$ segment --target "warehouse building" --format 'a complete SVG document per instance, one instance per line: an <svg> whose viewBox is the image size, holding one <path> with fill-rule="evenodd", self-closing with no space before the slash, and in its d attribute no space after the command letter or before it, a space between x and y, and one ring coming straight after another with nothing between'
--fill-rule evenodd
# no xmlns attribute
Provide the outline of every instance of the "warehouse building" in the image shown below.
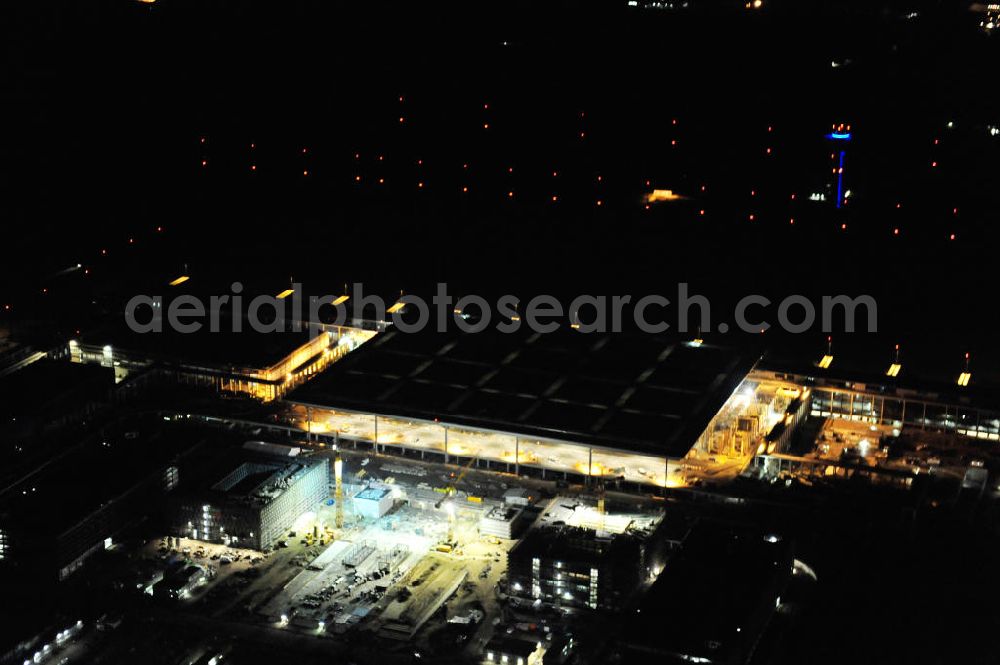
<svg viewBox="0 0 1000 665"><path fill-rule="evenodd" d="M183 486L170 511L171 531L176 536L262 550L271 547L297 518L314 509L329 497L330 472L328 459L294 457L254 453L243 449L236 455L229 454L213 459L191 459L189 464L202 467L196 480Z"/></svg>
<svg viewBox="0 0 1000 665"><path fill-rule="evenodd" d="M0 496L0 579L8 574L18 580L34 574L43 582L64 581L82 568L89 558L113 545L121 532L142 520L157 514L164 498L177 486L179 480L177 459L198 444L189 437L154 432L141 434L130 440L89 439L6 489Z"/></svg>

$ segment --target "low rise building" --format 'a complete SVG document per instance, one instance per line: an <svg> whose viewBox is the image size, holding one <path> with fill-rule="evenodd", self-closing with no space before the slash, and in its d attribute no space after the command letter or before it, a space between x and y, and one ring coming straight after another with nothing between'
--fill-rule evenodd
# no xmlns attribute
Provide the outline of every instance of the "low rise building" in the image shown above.
<svg viewBox="0 0 1000 665"><path fill-rule="evenodd" d="M545 652L544 643L505 636L496 636L489 641L483 649L483 665L541 665Z"/></svg>
<svg viewBox="0 0 1000 665"><path fill-rule="evenodd" d="M524 507L530 505L534 500L534 496L531 490L523 487L516 487L504 491L503 500L505 504L513 506L520 506Z"/></svg>
<svg viewBox="0 0 1000 665"><path fill-rule="evenodd" d="M385 487L365 487L355 495L353 501L354 510L361 517L367 519L374 520L379 518L386 514L392 507L393 503L393 499L391 491Z"/></svg>
<svg viewBox="0 0 1000 665"><path fill-rule="evenodd" d="M479 530L482 535L494 536L499 538L510 539L516 535L523 521L524 509L506 506L495 506L484 515L479 522Z"/></svg>

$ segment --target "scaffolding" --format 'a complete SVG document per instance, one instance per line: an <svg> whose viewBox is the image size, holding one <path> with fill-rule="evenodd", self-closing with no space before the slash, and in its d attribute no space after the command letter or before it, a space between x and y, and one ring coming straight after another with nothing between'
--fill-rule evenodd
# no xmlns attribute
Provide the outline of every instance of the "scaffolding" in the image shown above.
<svg viewBox="0 0 1000 665"><path fill-rule="evenodd" d="M357 568L376 552L376 547L373 541L369 540L365 540L351 546L345 554L342 560L343 565L347 567Z"/></svg>

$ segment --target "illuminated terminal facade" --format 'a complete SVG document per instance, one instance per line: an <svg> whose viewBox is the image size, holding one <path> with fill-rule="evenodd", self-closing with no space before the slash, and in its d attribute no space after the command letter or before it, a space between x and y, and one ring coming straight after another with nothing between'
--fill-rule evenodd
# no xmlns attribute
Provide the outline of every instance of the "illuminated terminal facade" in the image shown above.
<svg viewBox="0 0 1000 665"><path fill-rule="evenodd" d="M71 362L95 364L114 369L116 382L120 382L134 376L142 376L249 396L266 402L276 399L320 372L375 335L374 331L344 326L323 326L319 329L293 332L262 333L225 331L184 334L169 331L141 334L122 328L98 331L79 340L70 340L65 351Z"/></svg>
<svg viewBox="0 0 1000 665"><path fill-rule="evenodd" d="M572 331L542 335L500 334L406 334L390 329L285 398L286 423L316 439L452 463L476 462L479 467L545 478L599 478L622 485L670 487L685 485L689 473L727 460L736 474L766 444L766 436L792 415L803 391L780 381L745 381L758 357L714 345L654 336L581 334Z"/></svg>

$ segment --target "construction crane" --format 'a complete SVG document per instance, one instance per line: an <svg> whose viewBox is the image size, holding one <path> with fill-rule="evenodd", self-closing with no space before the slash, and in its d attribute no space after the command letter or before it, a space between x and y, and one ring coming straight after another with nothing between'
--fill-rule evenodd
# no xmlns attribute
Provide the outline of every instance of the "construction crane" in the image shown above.
<svg viewBox="0 0 1000 665"><path fill-rule="evenodd" d="M599 523L599 532L604 532L606 524L606 487L603 478L601 478L598 483L597 492L597 508Z"/></svg>
<svg viewBox="0 0 1000 665"><path fill-rule="evenodd" d="M338 450L334 463L335 481L335 525L338 530L343 529L343 486L342 482L343 460Z"/></svg>
<svg viewBox="0 0 1000 665"><path fill-rule="evenodd" d="M476 458L471 458L459 474L445 490L444 496L435 504L435 509L440 509L442 505L446 505L446 510L448 514L448 530L445 542L449 544L454 541L454 529L456 518L454 505L450 500L452 496L457 492L456 487L464 478L470 469Z"/></svg>

